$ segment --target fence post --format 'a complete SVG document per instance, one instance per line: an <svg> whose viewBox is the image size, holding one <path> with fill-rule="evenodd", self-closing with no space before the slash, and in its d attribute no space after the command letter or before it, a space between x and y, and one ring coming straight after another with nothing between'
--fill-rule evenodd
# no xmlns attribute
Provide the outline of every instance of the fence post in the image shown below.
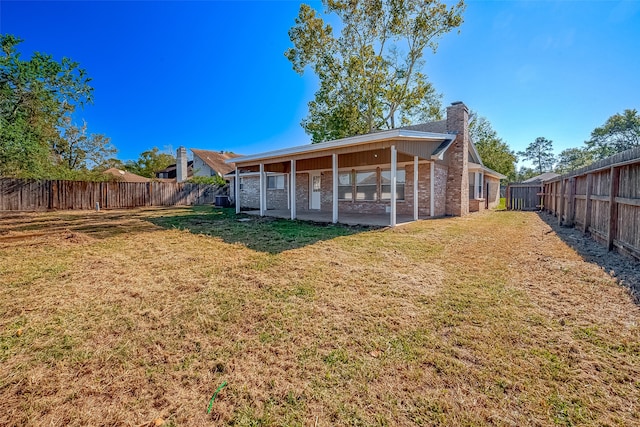
<svg viewBox="0 0 640 427"><path fill-rule="evenodd" d="M569 192L567 204L567 212L565 226L573 226L575 218L575 198L576 184L576 180L573 176L571 179L570 177L568 182L569 188Z"/></svg>
<svg viewBox="0 0 640 427"><path fill-rule="evenodd" d="M615 200L617 196L619 184L620 168L611 167L610 172L609 209L609 224L607 236L607 247L610 252L613 248L614 242L617 236L618 203Z"/></svg>
<svg viewBox="0 0 640 427"><path fill-rule="evenodd" d="M583 229L583 233L586 233L588 231L591 224L591 217L592 205L591 200L593 180L593 174L587 174L586 181L586 191L585 208Z"/></svg>
<svg viewBox="0 0 640 427"><path fill-rule="evenodd" d="M561 178L560 185L560 194L558 212L558 225L562 225L563 220L564 208L565 202L564 204L565 184L565 180Z"/></svg>

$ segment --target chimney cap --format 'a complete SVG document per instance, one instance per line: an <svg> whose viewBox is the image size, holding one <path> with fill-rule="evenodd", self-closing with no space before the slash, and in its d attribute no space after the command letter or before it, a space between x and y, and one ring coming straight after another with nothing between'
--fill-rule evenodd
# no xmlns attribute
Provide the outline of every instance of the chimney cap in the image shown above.
<svg viewBox="0 0 640 427"><path fill-rule="evenodd" d="M454 101L456 102L452 102L451 105L460 105L464 103L461 101Z"/></svg>

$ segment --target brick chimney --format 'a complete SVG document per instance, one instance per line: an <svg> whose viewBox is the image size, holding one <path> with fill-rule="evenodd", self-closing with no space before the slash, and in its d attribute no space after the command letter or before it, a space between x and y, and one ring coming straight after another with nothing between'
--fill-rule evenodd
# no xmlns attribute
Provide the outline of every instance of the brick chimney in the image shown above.
<svg viewBox="0 0 640 427"><path fill-rule="evenodd" d="M177 149L176 164L176 179L178 183L186 181L188 176L187 171L188 166L187 161L187 152L185 147L181 146Z"/></svg>
<svg viewBox="0 0 640 427"><path fill-rule="evenodd" d="M446 121L448 133L456 134L456 138L452 145L447 151L444 159L448 167L448 171L445 212L447 215L462 216L469 213L469 183L468 166L469 132L468 127L469 111L465 104L461 102L453 102L447 109L447 116Z"/></svg>

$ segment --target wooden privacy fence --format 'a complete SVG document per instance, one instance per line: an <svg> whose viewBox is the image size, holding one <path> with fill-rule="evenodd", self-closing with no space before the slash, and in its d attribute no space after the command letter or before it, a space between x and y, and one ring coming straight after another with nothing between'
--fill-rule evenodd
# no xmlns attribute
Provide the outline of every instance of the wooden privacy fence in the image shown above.
<svg viewBox="0 0 640 427"><path fill-rule="evenodd" d="M610 250L616 247L619 251L640 259L640 147L617 154L590 166L545 182L543 186L543 199L544 209L557 216L559 224L578 227L584 232L589 232L594 239L606 245Z"/></svg>
<svg viewBox="0 0 640 427"><path fill-rule="evenodd" d="M15 211L39 211L55 209L66 210L74 210L95 209L97 203L101 209L129 208L151 206L200 205L214 203L217 195L227 195L227 188L203 184L151 182L145 183L69 181L55 180L35 180L4 178L0 178L0 210Z"/></svg>
<svg viewBox="0 0 640 427"><path fill-rule="evenodd" d="M506 207L510 210L540 210L541 206L541 199L540 195L542 191L542 187L540 183L535 184L519 183L509 184L506 190Z"/></svg>

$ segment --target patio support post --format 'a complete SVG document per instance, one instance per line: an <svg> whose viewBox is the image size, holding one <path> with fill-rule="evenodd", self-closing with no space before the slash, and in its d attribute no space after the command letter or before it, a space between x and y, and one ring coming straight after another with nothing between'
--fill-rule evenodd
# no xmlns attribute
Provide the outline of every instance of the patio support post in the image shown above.
<svg viewBox="0 0 640 427"><path fill-rule="evenodd" d="M338 158L336 153L332 153L332 181L333 193L332 191L333 207L332 222L337 224L338 220Z"/></svg>
<svg viewBox="0 0 640 427"><path fill-rule="evenodd" d="M430 198L429 196L430 202L430 216L435 218L435 162L431 160L430 165Z"/></svg>
<svg viewBox="0 0 640 427"><path fill-rule="evenodd" d="M415 221L417 221L419 216L418 201L419 194L418 189L418 184L419 180L418 177L419 163L418 165L419 160L419 156L414 156L414 160L413 189L413 199L414 203L413 216Z"/></svg>
<svg viewBox="0 0 640 427"><path fill-rule="evenodd" d="M239 170L236 166L235 171L235 178L234 182L235 190L235 208L236 214L240 214L240 181Z"/></svg>
<svg viewBox="0 0 640 427"><path fill-rule="evenodd" d="M291 203L290 208L291 220L296 220L296 160L291 160L290 188L291 195L290 196Z"/></svg>
<svg viewBox="0 0 640 427"><path fill-rule="evenodd" d="M265 181L264 164L260 162L259 171L260 176L259 179L259 187L260 185L259 194L259 210L260 216L265 216L265 207L266 201L264 196L265 188Z"/></svg>
<svg viewBox="0 0 640 427"><path fill-rule="evenodd" d="M397 153L395 145L392 145L390 149L391 151L391 201L390 224L391 227L395 227L397 222L397 197L396 193L397 189Z"/></svg>

